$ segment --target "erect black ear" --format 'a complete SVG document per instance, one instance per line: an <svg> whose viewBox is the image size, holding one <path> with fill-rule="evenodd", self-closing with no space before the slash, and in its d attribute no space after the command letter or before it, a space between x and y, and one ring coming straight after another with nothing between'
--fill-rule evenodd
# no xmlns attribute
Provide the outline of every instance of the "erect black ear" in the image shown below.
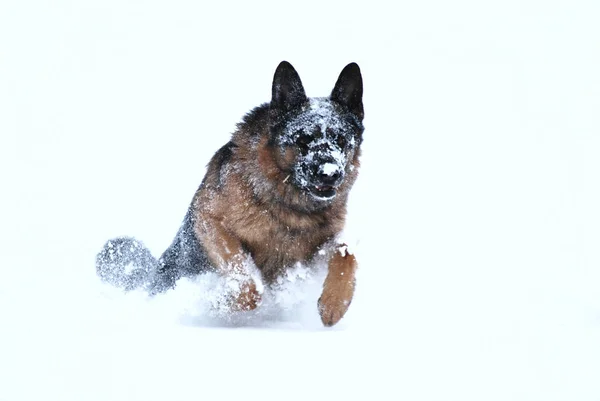
<svg viewBox="0 0 600 401"><path fill-rule="evenodd" d="M359 66L355 63L349 63L342 71L331 94L330 99L348 107L350 111L357 115L362 120L364 117L364 112L362 100L363 92L363 85L362 78Z"/></svg>
<svg viewBox="0 0 600 401"><path fill-rule="evenodd" d="M306 94L299 76L293 66L288 61L282 61L277 68L274 75L272 87L272 93L271 108L278 108L287 111L299 106L307 100Z"/></svg>

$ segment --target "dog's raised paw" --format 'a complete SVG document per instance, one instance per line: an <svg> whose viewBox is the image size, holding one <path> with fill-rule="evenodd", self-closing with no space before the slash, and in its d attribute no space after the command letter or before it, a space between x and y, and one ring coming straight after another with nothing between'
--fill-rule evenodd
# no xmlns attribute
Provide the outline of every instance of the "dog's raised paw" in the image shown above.
<svg viewBox="0 0 600 401"><path fill-rule="evenodd" d="M322 322L325 326L330 327L338 323L346 313L351 303L351 299L346 299L339 294L332 292L326 293L324 292L318 301L318 308Z"/></svg>
<svg viewBox="0 0 600 401"><path fill-rule="evenodd" d="M329 327L338 323L343 317L347 311L353 298L355 287L355 273L357 265L355 256L348 251L346 245L340 245L330 260L328 267L329 271L323 285L323 290L318 302L318 308L323 324Z"/></svg>

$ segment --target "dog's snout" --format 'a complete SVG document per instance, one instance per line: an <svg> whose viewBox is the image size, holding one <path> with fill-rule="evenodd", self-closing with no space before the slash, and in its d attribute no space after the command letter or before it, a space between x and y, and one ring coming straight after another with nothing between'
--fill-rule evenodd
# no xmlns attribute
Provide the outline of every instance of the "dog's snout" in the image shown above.
<svg viewBox="0 0 600 401"><path fill-rule="evenodd" d="M320 179L324 184L331 185L337 184L341 177L341 172L337 171L335 173L329 174L321 174Z"/></svg>
<svg viewBox="0 0 600 401"><path fill-rule="evenodd" d="M313 174L314 178L320 183L324 185L329 185L333 186L339 183L342 177L343 173L340 167L334 163L329 162L325 163L319 164L314 167Z"/></svg>

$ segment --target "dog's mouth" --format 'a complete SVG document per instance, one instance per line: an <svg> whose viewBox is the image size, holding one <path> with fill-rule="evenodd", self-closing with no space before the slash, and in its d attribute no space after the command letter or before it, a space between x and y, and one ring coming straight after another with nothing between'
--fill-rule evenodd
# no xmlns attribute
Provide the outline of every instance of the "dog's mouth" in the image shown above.
<svg viewBox="0 0 600 401"><path fill-rule="evenodd" d="M335 197L336 193L336 188L330 185L315 185L310 187L310 193L315 197L320 200L329 200Z"/></svg>

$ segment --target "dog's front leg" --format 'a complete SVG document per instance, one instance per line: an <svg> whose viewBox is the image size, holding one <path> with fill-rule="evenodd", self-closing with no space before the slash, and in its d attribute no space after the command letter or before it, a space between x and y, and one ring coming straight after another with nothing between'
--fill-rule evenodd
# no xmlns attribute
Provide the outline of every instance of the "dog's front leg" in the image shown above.
<svg viewBox="0 0 600 401"><path fill-rule="evenodd" d="M225 277L227 286L226 306L233 311L246 311L255 309L260 303L263 290L261 275L252 258L243 248L241 242L227 231L220 222L207 219L195 230L199 233L208 255L211 261L221 275Z"/></svg>
<svg viewBox="0 0 600 401"><path fill-rule="evenodd" d="M354 294L355 284L355 275L357 264L355 257L347 251L347 245L338 245L328 264L328 273L323 286L323 290L318 302L318 307L322 321L325 326L333 326L343 317L351 303Z"/></svg>

